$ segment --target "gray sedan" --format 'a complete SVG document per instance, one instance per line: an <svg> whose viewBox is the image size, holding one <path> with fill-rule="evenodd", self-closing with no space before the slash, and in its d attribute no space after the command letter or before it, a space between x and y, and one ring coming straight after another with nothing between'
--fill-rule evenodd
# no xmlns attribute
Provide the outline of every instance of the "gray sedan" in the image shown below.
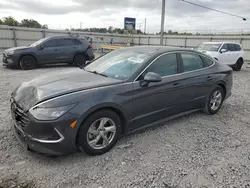
<svg viewBox="0 0 250 188"><path fill-rule="evenodd" d="M226 65L218 64L215 60L204 54L194 51L180 48L160 47L130 47L111 52L97 59L83 69L77 69L44 76L20 85L11 95L11 110L14 121L14 131L19 141L26 149L50 155L59 155L77 151L83 151L91 155L103 154L111 149L122 135L150 126L154 126L163 122L192 112L201 110L208 114L214 114L218 112L224 100L230 96L232 85L232 69Z"/></svg>

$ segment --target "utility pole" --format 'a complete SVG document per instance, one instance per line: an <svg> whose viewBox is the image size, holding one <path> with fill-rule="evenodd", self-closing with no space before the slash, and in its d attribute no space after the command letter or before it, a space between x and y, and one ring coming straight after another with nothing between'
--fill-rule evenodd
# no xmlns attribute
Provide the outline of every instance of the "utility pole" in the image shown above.
<svg viewBox="0 0 250 188"><path fill-rule="evenodd" d="M161 21L161 30L160 41L160 45L163 45L163 39L164 25L165 11L165 0L162 0L162 6Z"/></svg>
<svg viewBox="0 0 250 188"><path fill-rule="evenodd" d="M144 31L145 35L146 33L146 25L147 19L145 18Z"/></svg>

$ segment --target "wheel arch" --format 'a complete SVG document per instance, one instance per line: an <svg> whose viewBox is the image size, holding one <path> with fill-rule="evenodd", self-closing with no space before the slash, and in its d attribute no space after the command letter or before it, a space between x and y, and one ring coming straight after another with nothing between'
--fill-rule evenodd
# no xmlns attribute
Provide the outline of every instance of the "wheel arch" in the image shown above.
<svg viewBox="0 0 250 188"><path fill-rule="evenodd" d="M122 135L128 130L126 129L127 119L123 111L118 105L112 104L107 104L105 105L97 106L90 109L81 119L77 128L75 140L76 145L77 143L77 139L79 130L81 126L88 117L97 112L103 110L110 110L116 113L119 117L121 121L121 126L122 130L121 133Z"/></svg>
<svg viewBox="0 0 250 188"><path fill-rule="evenodd" d="M219 82L216 84L222 88L224 93L224 98L227 94L227 91L226 84L222 82Z"/></svg>
<svg viewBox="0 0 250 188"><path fill-rule="evenodd" d="M38 61L34 54L30 53L26 53L28 54L21 54L18 60L18 65L20 65L20 61L22 57L23 58L25 56L29 56L33 57L36 61L37 64L38 62Z"/></svg>

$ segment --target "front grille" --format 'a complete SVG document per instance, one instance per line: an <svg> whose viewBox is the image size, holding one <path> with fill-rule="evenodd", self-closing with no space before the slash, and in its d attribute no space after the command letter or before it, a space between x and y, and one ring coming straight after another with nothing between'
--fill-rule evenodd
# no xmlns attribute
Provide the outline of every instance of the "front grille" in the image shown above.
<svg viewBox="0 0 250 188"><path fill-rule="evenodd" d="M26 112L21 108L14 102L12 102L11 105L11 110L13 118L15 121L18 127L22 129L24 132L24 130L27 126L29 122L29 119Z"/></svg>

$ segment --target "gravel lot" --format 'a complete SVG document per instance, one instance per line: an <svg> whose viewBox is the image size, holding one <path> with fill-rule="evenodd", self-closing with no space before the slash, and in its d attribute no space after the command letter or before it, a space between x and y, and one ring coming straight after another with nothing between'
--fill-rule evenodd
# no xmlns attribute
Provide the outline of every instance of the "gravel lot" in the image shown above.
<svg viewBox="0 0 250 188"><path fill-rule="evenodd" d="M52 72L75 68L66 66L41 68L31 71L27 71L8 69L0 66L0 105L0 188L15 187L25 188L38 187L106 188L121 187L153 187L157 188L212 187L250 187L250 89L250 68L245 68L240 72L234 72L234 81L233 94L224 104L220 112L213 116L209 116L202 113L196 113L167 122L164 126L134 134L121 139L115 148L102 156L90 157L82 153L78 153L68 156L51 159L29 152L23 150L16 140L11 130L11 118L9 110L9 98L13 89L23 81L27 81L40 75L47 72Z"/></svg>

